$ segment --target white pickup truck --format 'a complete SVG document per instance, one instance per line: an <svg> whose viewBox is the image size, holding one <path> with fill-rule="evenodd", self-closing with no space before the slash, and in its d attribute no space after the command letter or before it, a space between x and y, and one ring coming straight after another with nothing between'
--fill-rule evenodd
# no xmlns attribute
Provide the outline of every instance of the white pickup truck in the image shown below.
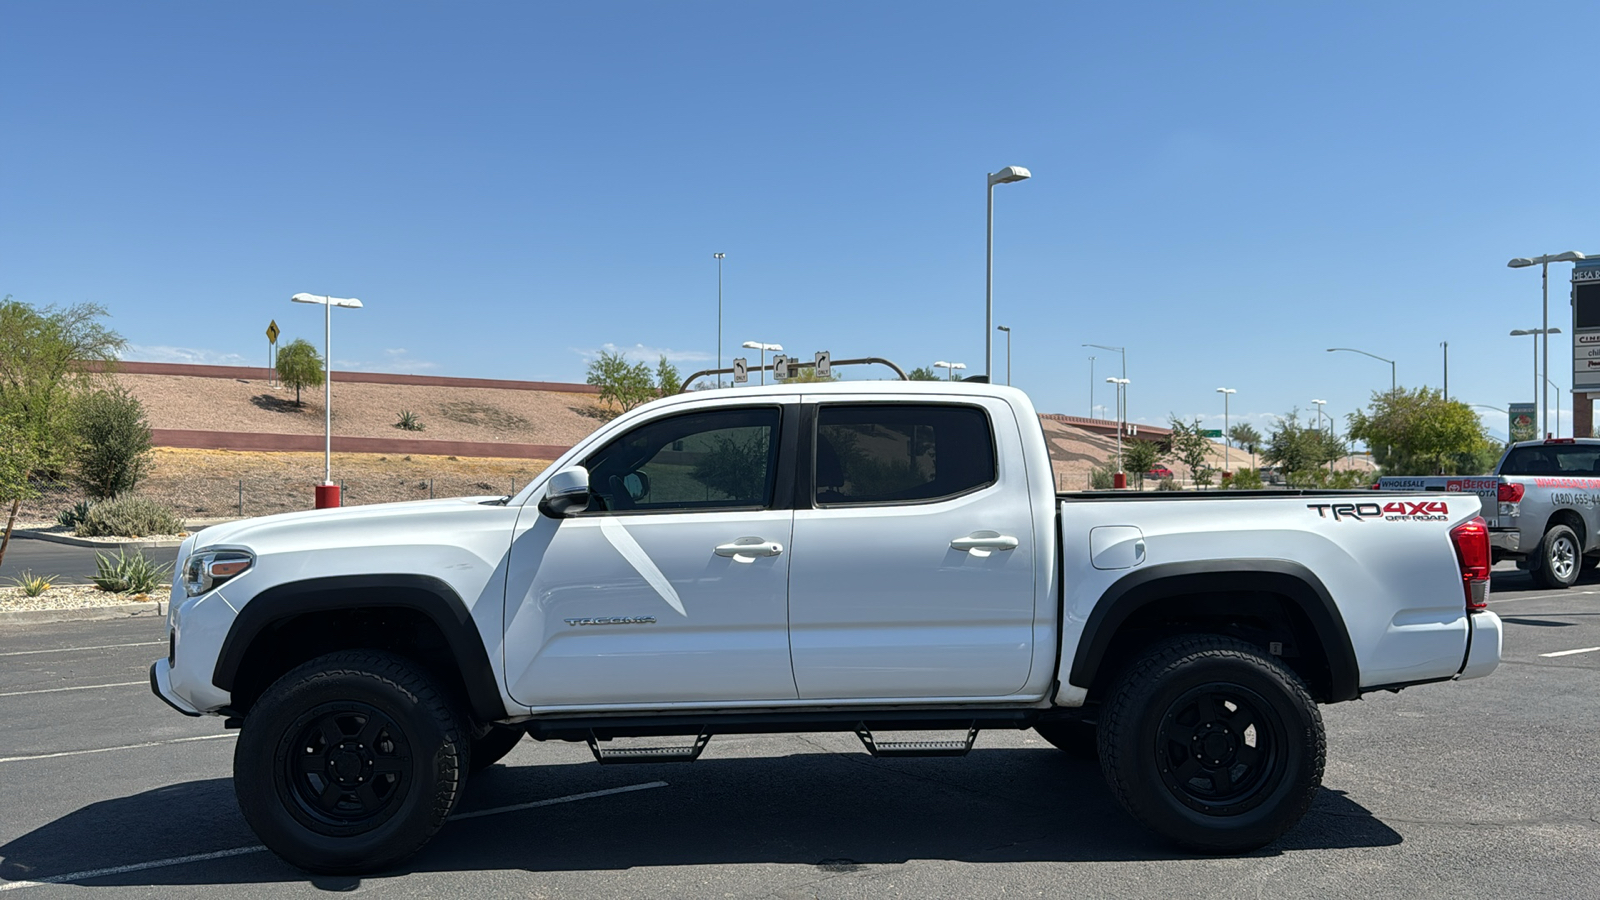
<svg viewBox="0 0 1600 900"><path fill-rule="evenodd" d="M982 729L1031 727L1065 751L1096 754L1117 799L1142 824L1192 850L1235 853L1271 842L1300 820L1321 783L1325 741L1318 704L1350 700L1370 691L1487 675L1500 661L1501 621L1485 608L1491 551L1473 494L1387 495L1401 511L1384 511L1369 492L1057 494L1037 412L1020 390L983 384L837 383L697 392L663 399L619 417L585 439L515 497L453 499L277 515L214 527L186 540L179 554L168 626L170 652L151 666L152 690L181 713L221 715L241 731L233 768L242 813L270 849L308 871L359 872L388 867L419 849L452 813L468 773L496 762L520 739L587 741L601 763L693 760L713 734L854 730L874 755L961 755Z"/></svg>

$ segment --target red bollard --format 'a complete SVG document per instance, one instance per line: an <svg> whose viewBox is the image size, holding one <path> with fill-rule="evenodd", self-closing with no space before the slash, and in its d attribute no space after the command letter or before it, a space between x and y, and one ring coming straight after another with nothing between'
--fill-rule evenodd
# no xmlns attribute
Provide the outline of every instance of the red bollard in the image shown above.
<svg viewBox="0 0 1600 900"><path fill-rule="evenodd" d="M1122 472L1114 473L1114 480L1113 484L1114 488L1119 490L1127 488L1127 483L1126 474Z"/></svg>
<svg viewBox="0 0 1600 900"><path fill-rule="evenodd" d="M340 487L336 484L320 484L315 487L315 509L334 508L340 507Z"/></svg>

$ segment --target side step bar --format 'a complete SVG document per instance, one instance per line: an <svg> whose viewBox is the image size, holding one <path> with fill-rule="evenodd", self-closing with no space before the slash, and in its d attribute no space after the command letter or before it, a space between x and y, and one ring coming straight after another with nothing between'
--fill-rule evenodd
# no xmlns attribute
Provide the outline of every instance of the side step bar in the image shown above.
<svg viewBox="0 0 1600 900"><path fill-rule="evenodd" d="M974 745L979 729L976 723L970 724L965 740L938 740L882 741L876 739L864 723L858 723L855 732L867 751L874 757L891 758L918 757L959 757L967 755Z"/></svg>
<svg viewBox="0 0 1600 900"><path fill-rule="evenodd" d="M709 732L701 731L691 745L658 747L602 747L600 741L591 729L587 742L597 762L604 764L630 764L676 762L692 762L699 758L712 736Z"/></svg>

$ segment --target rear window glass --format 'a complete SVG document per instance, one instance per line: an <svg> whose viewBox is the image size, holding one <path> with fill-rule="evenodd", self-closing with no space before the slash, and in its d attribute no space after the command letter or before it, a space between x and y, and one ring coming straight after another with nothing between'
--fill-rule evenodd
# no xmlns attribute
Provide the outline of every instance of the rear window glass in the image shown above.
<svg viewBox="0 0 1600 900"><path fill-rule="evenodd" d="M960 405L873 404L869 405L825 405L819 408L816 441L816 502L818 506L931 501L951 497L995 483L996 461L989 420L981 409Z"/></svg>
<svg viewBox="0 0 1600 900"><path fill-rule="evenodd" d="M1600 476L1600 446L1593 445L1554 444L1517 447L1510 451L1500 470L1501 475L1538 476Z"/></svg>

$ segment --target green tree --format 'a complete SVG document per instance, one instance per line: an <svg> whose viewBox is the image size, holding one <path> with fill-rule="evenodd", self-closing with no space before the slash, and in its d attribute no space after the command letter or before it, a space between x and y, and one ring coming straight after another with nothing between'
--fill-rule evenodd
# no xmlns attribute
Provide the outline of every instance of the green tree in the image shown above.
<svg viewBox="0 0 1600 900"><path fill-rule="evenodd" d="M1188 468L1192 479L1196 485L1210 484L1208 460L1211 444L1210 439L1204 436L1199 417L1188 423L1181 421L1174 415L1169 415L1169 426L1171 430L1170 451L1174 458Z"/></svg>
<svg viewBox="0 0 1600 900"><path fill-rule="evenodd" d="M119 386L90 393L79 398L75 411L79 439L74 451L74 478L93 499L108 499L132 490L149 471L152 453L152 433L141 401Z"/></svg>
<svg viewBox="0 0 1600 900"><path fill-rule="evenodd" d="M64 469L76 440L73 433L71 409L75 397L94 385L96 377L113 367L125 341L99 321L107 314L103 306L86 302L62 309L53 306L39 309L8 297L0 301L0 418L6 422L2 469L22 476L0 478L0 501L11 501L4 537L0 539L0 560L4 554L19 509L31 479L56 476Z"/></svg>
<svg viewBox="0 0 1600 900"><path fill-rule="evenodd" d="M1129 439L1123 444L1122 459L1124 471L1133 476L1137 488L1142 490L1146 473L1155 465L1160 456L1160 447L1156 442L1133 439Z"/></svg>
<svg viewBox="0 0 1600 900"><path fill-rule="evenodd" d="M672 395L680 392L682 388L682 381L681 376L677 368L669 362L665 354L661 354L656 371L656 379L658 395L663 397Z"/></svg>
<svg viewBox="0 0 1600 900"><path fill-rule="evenodd" d="M1410 390L1402 388L1374 395L1367 411L1355 411L1348 417L1350 438L1364 441L1373 450L1374 458L1386 475L1481 474L1480 462L1494 450L1480 420L1468 405L1459 401L1446 401L1439 390L1424 387Z"/></svg>
<svg viewBox="0 0 1600 900"><path fill-rule="evenodd" d="M1297 482L1318 481L1319 463L1325 462L1324 434L1312 425L1300 423L1297 408L1277 419L1276 426L1267 438L1261 454L1263 461L1278 466L1290 487Z"/></svg>
<svg viewBox="0 0 1600 900"><path fill-rule="evenodd" d="M589 364L586 382L599 387L602 401L613 403L624 413L657 397L658 392L648 365L642 362L630 363L623 354L603 350L598 357Z"/></svg>
<svg viewBox="0 0 1600 900"><path fill-rule="evenodd" d="M323 362L315 347L305 339L296 339L278 352L275 368L282 383L294 388L296 392L296 406L303 406L301 395L302 388L322 386L325 376Z"/></svg>
<svg viewBox="0 0 1600 900"><path fill-rule="evenodd" d="M937 381L944 380L934 373L930 367L916 367L908 375L909 380L916 381Z"/></svg>
<svg viewBox="0 0 1600 900"><path fill-rule="evenodd" d="M1230 427L1229 436L1235 445L1251 454L1253 467L1255 454L1258 452L1262 439L1258 431L1246 422Z"/></svg>

